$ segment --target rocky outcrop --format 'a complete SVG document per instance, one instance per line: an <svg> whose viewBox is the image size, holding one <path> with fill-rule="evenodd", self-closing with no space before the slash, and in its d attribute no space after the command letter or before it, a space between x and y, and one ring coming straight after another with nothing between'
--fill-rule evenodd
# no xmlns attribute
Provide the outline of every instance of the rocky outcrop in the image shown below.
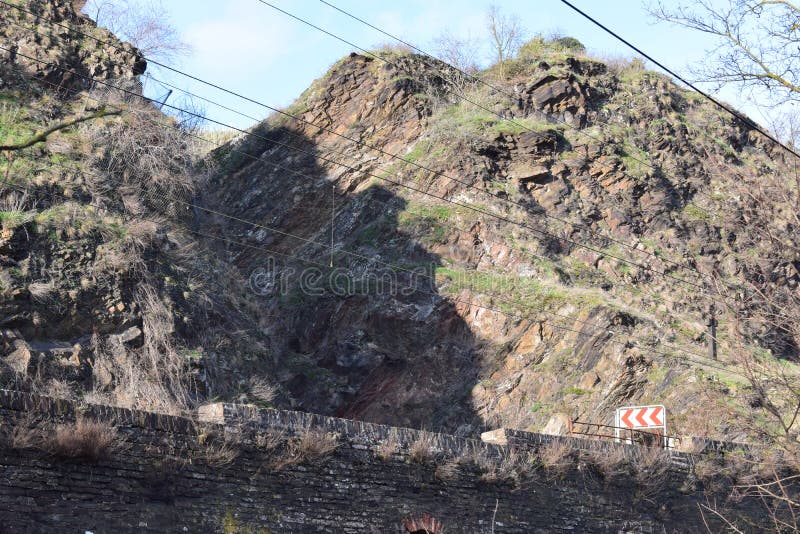
<svg viewBox="0 0 800 534"><path fill-rule="evenodd" d="M4 22L0 28L0 42L10 44L10 50L0 50L0 57L6 69L16 66L26 75L42 79L64 89L89 89L93 83L85 77L103 80L114 80L118 83L133 82L129 87L136 87L136 76L143 74L146 68L146 62L139 51L131 45L121 41L108 31L97 27L94 22L80 14L83 2L75 2L68 0L38 0L22 5L20 10L5 6L2 15ZM91 37L112 43L105 47ZM70 27L81 33L72 33Z"/></svg>
<svg viewBox="0 0 800 534"><path fill-rule="evenodd" d="M285 407L397 425L439 428L468 435L490 425L539 429L558 413L606 423L618 403L657 402L670 405L670 421L690 426L706 414L690 409L686 399L700 401L709 368L681 356L688 351L705 354L705 296L696 285L698 273L720 272L733 287L747 279L796 284L795 260L764 243L742 242L741 222L753 216L734 187L747 177L778 181L784 164L740 126L720 119L711 108L657 74L542 50L541 57L516 59L508 77L489 80L494 88L464 82L457 91L445 80L454 73L440 63L403 51L386 50L387 63L355 53L339 61L287 110L294 118L276 115L214 152L193 184L174 184L185 168L161 168L158 180L127 181L132 169L118 169L111 187L92 189L85 162L108 169L108 143L58 135L30 154L30 161L69 160L79 166L74 176L52 172L27 188L36 202L4 220L0 234L0 327L8 330L0 357L15 370L45 369L48 375L109 394L131 368L167 369L192 385L191 397L252 398L252 376L275 382L273 402ZM106 51L50 26L51 35L39 40L10 23L0 30L0 40L16 43L17 50L101 79L135 79L144 67L138 52L127 44ZM51 18L109 38L64 0L34 3L35 16L17 16L13 22L36 26ZM58 76L57 70L5 56L26 80L42 79L74 89L84 88L78 79ZM27 129L74 112L66 98L25 118ZM750 341L786 353L791 340L760 330ZM162 187L197 206L193 214L151 199L163 196ZM733 403L743 385L736 382L722 394ZM107 120L103 136L127 121ZM18 106L34 108L41 103L19 99ZM462 89L478 106L456 98Z"/></svg>

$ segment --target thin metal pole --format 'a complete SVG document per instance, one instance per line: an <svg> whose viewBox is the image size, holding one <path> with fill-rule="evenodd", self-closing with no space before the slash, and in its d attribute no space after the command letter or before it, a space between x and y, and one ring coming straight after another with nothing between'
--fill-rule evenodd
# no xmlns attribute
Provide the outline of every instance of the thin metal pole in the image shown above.
<svg viewBox="0 0 800 534"><path fill-rule="evenodd" d="M330 267L333 268L334 256L334 235L335 205L335 184L332 184L331 209L331 235L330 258Z"/></svg>
<svg viewBox="0 0 800 534"><path fill-rule="evenodd" d="M709 357L713 360L717 360L717 353L716 330L717 322L715 316L715 306L713 302L708 305L708 320L707 324L708 328L709 346Z"/></svg>

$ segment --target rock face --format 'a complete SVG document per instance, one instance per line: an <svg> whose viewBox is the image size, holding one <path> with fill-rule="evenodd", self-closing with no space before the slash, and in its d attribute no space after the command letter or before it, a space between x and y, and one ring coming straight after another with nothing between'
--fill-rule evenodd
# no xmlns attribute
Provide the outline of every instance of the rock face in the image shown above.
<svg viewBox="0 0 800 534"><path fill-rule="evenodd" d="M12 45L9 51L0 51L0 60L20 66L26 73L45 80L64 89L89 89L92 82L81 76L86 76L101 80L132 81L146 70L146 63L137 49L127 43L122 42L105 29L97 28L93 21L80 15L84 3L67 0L38 0L21 6L23 11L4 6L3 16L7 21L0 29L0 41ZM103 46L91 37L112 43L112 46ZM74 37L70 32L70 27L81 33Z"/></svg>
<svg viewBox="0 0 800 534"><path fill-rule="evenodd" d="M29 376L1 375L20 388L60 379L75 393L90 391L118 404L173 412L207 396L256 401L259 382L271 382L278 393L258 402L376 422L471 434L491 425L540 430L555 413L608 424L619 404L666 403L677 432L690 432L708 418L719 423L704 431L723 438L729 430L720 407L741 400L742 381L705 365L708 294L701 292L703 276L718 275L734 300L754 283L796 291L800 277L792 247L792 208L762 198L760 212L747 200L761 189L785 186L783 156L695 96L660 76L631 66L613 69L598 61L543 49L539 58L518 59L502 80L491 70L481 74L498 90L476 84L463 89L479 107L455 98L446 79L454 74L445 66L406 52L385 51L387 62L353 53L339 61L287 110L294 118L278 114L216 150L196 166L189 145L175 129L150 105L54 137L4 163L21 188L4 192L0 244L0 321L3 363ZM80 78L66 78L63 70L8 55L3 65L3 95L24 113L7 122L15 139L88 108ZM50 25L52 36L36 40L14 24L0 28L0 41L15 43L18 51L100 79L128 79L133 87L145 64L129 44L100 51L91 39L62 34ZM735 336L736 320L720 313L720 365L727 370L735 350L765 351L785 358L797 353L792 329L753 324L743 340ZM64 0L40 0L29 7L38 17L16 15L19 23L38 27L52 19L110 39ZM169 155L155 170L119 157L118 147L154 146ZM771 228L773 239L751 239L746 220ZM68 88L68 94L54 101L45 83L23 90L38 80ZM764 311L751 298L742 313L754 318ZM165 389L174 405L134 403L163 397ZM128 383L140 389L119 394Z"/></svg>
<svg viewBox="0 0 800 534"><path fill-rule="evenodd" d="M583 420L611 423L615 406L640 402L666 403L678 427L692 428L698 415L688 408L704 385L687 381L704 367L685 363L683 349L704 354L703 297L691 283L715 249L719 229L731 223L718 213L715 228L691 221L695 204L703 204L713 176L730 148L712 139L742 138L747 133L657 74L642 71L610 72L603 63L583 58L547 59L529 64L515 78L491 81L519 99L495 93L487 104L512 123L470 108L442 89L437 67L415 55L391 54L387 64L355 54L339 62L289 109L299 120L272 119L218 154L225 170L212 180L205 200L217 208L262 225L258 233L246 224L226 224L225 235L303 260L280 260L278 270L301 272L311 260L330 265L329 240L334 233L333 268L352 278L383 268L426 263L435 281L408 294L342 294L264 295L264 305L282 318L267 326L283 381L297 408L402 425L443 427L468 432L491 423L517 428L542 428L556 411ZM247 273L270 261L269 253L235 248L235 265ZM772 156L763 146L750 143L740 163L742 174L755 161L765 162ZM712 131L686 130L691 121L714 124ZM298 290L298 281L287 275L288 287ZM236 152L248 152L257 158L242 159ZM303 243L283 231L314 241ZM331 223L331 190L336 210Z"/></svg>

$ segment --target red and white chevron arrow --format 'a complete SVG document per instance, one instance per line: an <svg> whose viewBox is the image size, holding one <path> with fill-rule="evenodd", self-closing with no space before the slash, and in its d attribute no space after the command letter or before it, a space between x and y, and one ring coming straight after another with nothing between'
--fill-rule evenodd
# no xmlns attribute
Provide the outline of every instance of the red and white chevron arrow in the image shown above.
<svg viewBox="0 0 800 534"><path fill-rule="evenodd" d="M664 405L658 405L656 406L648 406L619 408L617 411L619 426L627 428L643 428L664 427Z"/></svg>

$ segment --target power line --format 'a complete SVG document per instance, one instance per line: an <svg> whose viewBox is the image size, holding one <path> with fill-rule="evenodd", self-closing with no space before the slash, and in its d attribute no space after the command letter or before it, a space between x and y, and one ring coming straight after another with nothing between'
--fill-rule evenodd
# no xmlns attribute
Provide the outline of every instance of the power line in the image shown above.
<svg viewBox="0 0 800 534"><path fill-rule="evenodd" d="M161 198L167 198L172 202L182 204L187 207L196 209L243 224L248 225L287 237L295 239L310 245L315 245L323 248L328 247L326 243L307 238L254 222L174 197L164 194ZM416 271L351 251L343 250L340 252L359 259L383 265L391 269L430 279L435 283L435 277L427 275L422 275ZM154 100L131 92L103 82L99 80L94 81L138 97L151 104L159 104ZM518 306L519 303L489 294L494 300ZM554 312L542 312L544 313L565 318L571 320L575 320L568 316ZM600 328L604 327L588 321L574 321ZM74 74L79 74L64 68L51 64L50 65ZM261 161L256 157L241 151L241 153L252 157L257 161ZM20 53L20 56L33 60L35 59ZM92 99L102 103L99 99L88 97ZM148 121L154 124L159 124L154 121ZM0 50L8 50L1 46ZM207 141L219 147L215 143Z"/></svg>
<svg viewBox="0 0 800 534"><path fill-rule="evenodd" d="M379 59L387 64L397 66L396 64L380 55L369 51L306 20L280 8L264 0L257 0L261 3L291 18L309 26L346 44L353 47L369 56ZM409 46L427 56L431 57L430 55L418 48L382 30L358 17L351 14L343 10L324 0L320 0L325 4L350 17L400 42ZM498 113L487 108L483 107L461 95L456 94L456 96L484 110L494 114L501 118L530 131L526 126L513 120L509 119ZM649 167L654 170L658 170L655 166L633 156L633 159ZM683 267L693 269L701 278L710 279L709 275L705 275L698 270L688 267ZM463 70L453 67L456 70L464 74ZM713 201L714 199L707 195L703 195ZM587 136L586 132L578 131L578 132ZM491 87L495 87L489 84L485 84ZM502 90L495 88L498 91L503 92ZM702 288L705 295L705 287ZM466 76L475 77L467 74Z"/></svg>
<svg viewBox="0 0 800 534"><path fill-rule="evenodd" d="M242 113L232 108L228 107L206 98L157 79L151 76L147 76L156 82L183 92L191 96L193 96L227 110L255 120L259 120L258 119ZM649 296L655 300L672 304L678 304L677 302L660 295L649 292ZM299 173L293 169L273 162L269 163L277 168L280 168L299 176L304 176L310 178L310 176ZM353 157L343 152L327 149L328 151L342 155L346 157ZM527 253L532 255L535 257L542 259L531 251L527 251ZM179 111L183 111L182 109L174 106L169 106ZM195 116L207 119L207 117L195 114ZM296 150L295 147L284 145L291 149ZM426 194L420 190L412 188L415 191ZM268 142L276 143L277 142L267 139ZM18 24L12 23L20 27L24 27ZM342 165L337 162L332 162L338 165ZM398 184L404 187L409 187L402 184ZM443 224L443 226L452 227L452 226ZM33 32L39 34L34 30L28 30ZM246 135L252 135L252 134L245 132Z"/></svg>
<svg viewBox="0 0 800 534"><path fill-rule="evenodd" d="M565 237L560 237L553 234L488 210L473 206L469 204L454 201L390 179L373 173L365 173L369 176L451 203L482 214L490 216L502 221L520 226L545 237L568 243L573 245L645 270L667 277L676 281L704 291L705 286L643 264L635 262ZM163 104L163 106L197 118L205 120L278 145L300 153L315 156L307 151L259 135L198 114L170 104ZM320 159L353 171L359 171L355 168L320 156ZM18 52L17 56L26 57L35 61L40 61ZM116 88L137 96L135 93L119 88ZM99 80L95 80L95 82L107 85ZM695 271L701 276L704 276L699 271ZM76 75L81 76L77 73L69 71ZM0 3L7 3L0 0Z"/></svg>
<svg viewBox="0 0 800 534"><path fill-rule="evenodd" d="M327 132L350 141L360 146L364 146L388 156L445 178L482 193L517 206L525 210L530 209L525 204L478 187L468 182L458 179L419 163L350 137L277 108L268 105L159 62L148 58L144 58L149 62L183 76L241 99L263 107L272 111ZM558 221L566 225L582 228L595 235L633 251L653 257L682 269L690 270L701 279L709 276L696 269L663 257L592 229L584 224L565 220L541 210L537 214L549 219ZM380 56L366 50L335 35L266 2L259 0L266 5L284 13L356 48L364 53L393 65L393 63ZM521 123L508 119L488 108L470 100L464 96L454 93L457 97L524 129L529 131L533 131ZM49 21L55 25L63 27L95 40L100 43L120 49L120 47L89 34L84 33L54 21ZM251 119L253 118L182 89L177 89L185 93L215 104L222 108L239 114ZM610 257L638 267L659 272L649 267L610 255L604 254ZM0 3L30 14L34 13L0 0ZM667 276L679 280L681 279L663 272ZM151 77L155 81L167 85L166 83ZM38 33L34 30L28 30Z"/></svg>
<svg viewBox="0 0 800 534"><path fill-rule="evenodd" d="M106 86L113 87L132 95L137 97L141 97L140 95L131 92L101 81L95 80L96 82ZM657 300L661 300L675 304L675 302L670 300L663 297L657 297L654 295L650 295ZM273 163L271 164L277 167L285 169L296 174L299 174L292 169ZM405 187L409 187L404 184L388 180L391 183ZM426 194L425 192L415 188L409 188L421 193ZM180 108L173 106L169 106L179 111L185 111ZM67 70L62 67L56 67L62 70ZM448 200L442 197L435 197L444 200ZM207 141L205 139L201 138L203 141ZM86 77L79 75L78 76L86 78ZM250 135L249 133L245 132L245 134ZM250 154L246 154L247 156L251 156ZM254 158L252 159L258 160L258 158ZM39 61L43 64L44 62ZM76 75L77 73L72 72ZM195 116L202 117L197 115ZM273 141L267 140L271 142ZM302 175L305 176L309 175Z"/></svg>
<svg viewBox="0 0 800 534"><path fill-rule="evenodd" d="M559 238L548 233L543 233L549 237L565 241L569 243L586 249L644 269L652 271L680 282L694 287L698 289L704 290L705 286L700 284L694 283L681 278L623 258L609 254L567 238ZM365 53L391 64L391 63L377 55L376 55L317 26L275 6L264 0L256 0L276 10L289 16L350 45ZM521 226L538 233L544 232L520 222L516 222L500 215L484 211L467 205L459 204L463 207L467 207L486 214ZM693 270L702 278L708 276L696 270ZM482 107L482 109L491 112L491 110ZM514 124L519 124L514 121L509 120ZM453 202L445 199L441 199L446 201ZM630 247L630 245L625 244L625 246ZM648 254L655 255L648 252ZM520 124L521 127L525 126Z"/></svg>
<svg viewBox="0 0 800 534"><path fill-rule="evenodd" d="M511 317L533 320L539 320L526 315L506 312L500 309L494 308L476 303L472 301L460 299L455 300L475 307L502 314ZM587 325L599 326L587 321L582 321L566 316L557 313L542 311L545 315L558 316L566 318L572 321ZM122 91L152 104L156 103L153 100L124 89L117 88ZM168 197L164 194L161 198L168 198L174 202L182 203L200 209L205 209L200 206L183 201L173 197ZM580 334L582 332L555 324L551 321L541 320L559 329L565 330ZM704 359L704 356L692 352L680 347L669 347L678 350L702 359ZM689 362L709 367L714 367L714 365L691 360L691 358L683 357ZM307 239L285 232L280 232L285 235L309 242L320 244ZM268 249L263 249L270 252L274 252L284 256L294 257L301 261L311 261L306 259L289 255ZM647 349L652 352L669 357L673 357L672 353L668 353L654 349ZM70 72L81 77L88 78L62 67L52 64L47 64L57 68L64 71ZM165 128L170 128L170 125L163 125L154 121L144 118L149 122ZM255 223L241 219L235 218L246 224L264 227ZM44 64L48 63L43 61L20 54L20 55L29 59ZM627 343L617 342L609 339L610 343L620 344L627 347ZM117 87L95 79L96 82L113 87ZM87 95L87 98L103 103L101 101L93 97ZM203 138L199 138L217 146L222 146ZM39 80L55 87L57 86L45 80ZM726 372L736 373L727 369L716 367ZM427 292L430 294L441 297L440 293ZM230 218L231 216L216 212L218 215L222 215ZM350 255L356 255L349 251L342 251ZM246 153L244 154L258 160L256 157ZM0 49L8 51L9 50L1 46ZM255 247L248 245L243 245L251 248ZM415 287L407 286L411 289L416 289ZM599 327L604 330L608 330L604 327ZM374 258L366 258L371 261ZM614 333L610 331L608 333ZM489 296L494 298L492 295Z"/></svg>
<svg viewBox="0 0 800 534"><path fill-rule="evenodd" d="M416 46L343 9L338 7L326 0L319 0L324 4L345 15L416 51L421 54L449 66L463 75L512 99L518 98L507 91L465 71L457 66L447 63ZM586 136L595 140L602 141L596 137L561 120L557 117L552 117L556 121L565 125L580 135ZM628 156L633 160L646 166L655 171L659 170L656 166L635 156ZM681 265L683 268L695 271L703 278L709 278L709 276L702 273L697 269L690 266ZM715 203L716 199L698 190L694 194L702 196ZM707 176L729 178L729 176L706 171ZM693 206L707 213L707 208L702 208L691 202L687 202L686 206ZM503 120L508 120L501 114L492 110L490 111ZM711 137L702 129L697 132L707 137ZM373 54L384 61L389 62L378 54ZM628 172L623 171L624 175L634 178ZM670 260L665 260L670 264L680 265ZM594 123L602 128L602 122ZM443 76L444 72L437 68Z"/></svg>
<svg viewBox="0 0 800 534"><path fill-rule="evenodd" d="M239 94L176 69L154 60L146 58L149 62L209 86L228 93L242 99L252 102L283 115L308 124L320 129L349 140L355 143L359 146L367 146L372 149L379 151L394 158L401 160L423 169L427 170L437 176L442 176L450 180L455 181L480 192L522 207L524 209L528 209L528 207L518 202L503 197L498 194L486 191L473 185L451 177L445 174L401 157L384 151L348 137L286 112L277 108L272 107ZM537 213L549 219L558 221L569 226L575 226L586 229L593 234L634 251L648 255L679 268L691 270L701 278L706 278L709 276L702 273L697 269L690 266L684 265L659 255L628 244L612 237L593 230L585 225L578 223L569 222L549 214L543 211ZM49 21L55 25L69 29L98 42L121 50L121 48L113 43L101 40L94 36L69 27L53 21ZM253 120L259 120L249 116L195 94L179 88L171 86L187 94L209 102L222 108L252 119ZM0 3L11 7L23 12L36 16L37 15L18 6L0 0ZM639 264L632 262L607 254L606 255L627 263L630 263L646 269L653 270ZM390 64L386 59L362 49L359 49L370 55ZM489 112L494 114L504 120L510 120L495 112L486 108L482 108ZM637 159L634 156L633 159L655 169L653 165ZM455 94L468 102L472 102L462 95ZM582 135L588 135L585 131L575 130ZM170 85L163 82L151 77L153 80L166 85ZM560 121L556 118L557 121L569 126L566 122ZM290 16L302 21L303 20L286 13ZM521 124L521 128L530 129ZM13 22L11 23L21 27L20 25ZM495 89L502 92L502 90L495 88ZM628 175L624 170L623 174ZM285 12L277 8L280 12ZM330 35L330 32L324 32ZM353 45L347 41L343 41ZM594 138L594 136L588 136Z"/></svg>
<svg viewBox="0 0 800 534"><path fill-rule="evenodd" d="M467 77L512 99L517 99L518 97L497 86L467 72L434 56L406 41L389 33L359 17L324 0L319 0L324 4L369 27L409 47L423 55L435 60L459 72ZM308 21L290 13L264 0L257 0L263 4L273 9L355 48L361 52L396 67L397 65L380 54L369 51ZM496 111L481 105L469 99L462 92L447 90L453 95L501 119L528 131L535 131L521 123L513 120ZM605 141L556 117L548 117L553 120L568 127L580 135L586 136L599 142ZM693 271L701 278L708 279L709 275L702 273L698 269L663 258L665 262L675 265L681 268ZM611 237L605 237L613 242L658 258L657 254L644 250L638 249ZM658 167L634 155L629 158L657 172ZM449 81L441 68L428 63L439 71L445 80ZM584 225L577 225L588 229L590 233L594 231ZM624 175L633 178L628 172L622 171ZM697 190L697 194L711 198ZM509 199L503 199L511 203L515 202ZM596 125L602 127L602 123L597 122ZM692 205L691 201L687 202L687 206Z"/></svg>
<svg viewBox="0 0 800 534"><path fill-rule="evenodd" d="M182 89L178 89L186 93L202 99L212 103L212 104L217 105L225 109L232 110L222 105L199 96L200 95L194 95L194 93L191 93ZM325 130L325 129L313 123L298 118L293 115L284 113L279 110L276 110L284 114L302 121L312 125L323 130ZM657 296L651 293L651 297L655 298L656 300L660 300L666 302L670 302L674 304L675 302L665 298L661 296ZM615 240L606 236L602 236L604 237L611 240L611 241L619 243L633 250L635 250L639 251L639 249L637 249L633 248L626 244ZM164 66L164 67L182 74L186 75L186 74L176 70L157 62L151 61L155 64L161 65ZM606 254L604 254L610 257L614 257L619 260L627 263L631 263L625 260L612 255ZM681 266L675 262L662 258L662 260L666 261L675 265ZM93 36L87 34L83 34L91 38L99 41L100 42L104 42L99 40ZM197 78L195 78L189 75L186 76L188 76L203 82L204 83L208 84L208 83L204 81ZM704 275L695 269L692 269L702 276L704 276ZM438 175L444 175L441 173L439 173L435 171L431 171ZM113 43L106 43L108 44L113 47L114 47ZM555 218L553 219L560 220L558 218L550 216L550 218ZM271 109L275 110L275 108L269 108L271 107L264 105L270 109ZM225 91L229 92L231 92L224 89L224 88L219 88ZM519 224L514 221L509 221L512 223ZM212 84L209 84L215 87L219 87ZM276 164L272 164L278 166L276 167L282 167L280 166ZM485 191L478 189L479 191L484 192L486 192ZM337 162L333 162L331 163L340 164ZM570 224L572 223L565 222L565 224ZM684 268L688 268L690 267L682 266ZM1 3L7 4L6 3L6 2L0 2ZM238 114L242 115L247 116L245 115L240 113ZM54 24L58 25L60 24L58 24L54 22ZM535 229L531 228L532 230L536 231ZM635 263L634 263L634 265L640 265ZM543 215L548 216L546 213ZM655 254L651 254L651 255L656 256ZM381 58L385 61L387 61L385 59ZM231 93L235 95L237 94L235 93ZM657 273L659 272L657 271L653 271ZM236 112L237 111L233 110L232 111ZM161 83L165 83L163 82L158 82ZM294 148L292 147L287 147L290 148ZM10 7L14 7L16 6L12 6ZM26 10L22 10L20 11L24 11ZM583 133L585 132L581 132L579 133ZM395 183L397 182L393 182L391 183ZM400 184L401 186L404 184ZM597 235L601 235L603 234L599 234ZM672 275L668 275L666 276L670 276ZM503 118L502 116L499 117ZM649 251L648 254L650 254ZM80 33L82 32L77 32ZM242 95L237 95L240 96ZM258 119L253 119L256 120ZM359 141L354 141L357 142Z"/></svg>
<svg viewBox="0 0 800 534"><path fill-rule="evenodd" d="M784 144L753 121L725 105L715 98L702 90L692 83L621 36L567 0L559 0L564 4L598 27L674 77L681 81L689 87L748 127L754 129L795 157L800 158L800 154Z"/></svg>

